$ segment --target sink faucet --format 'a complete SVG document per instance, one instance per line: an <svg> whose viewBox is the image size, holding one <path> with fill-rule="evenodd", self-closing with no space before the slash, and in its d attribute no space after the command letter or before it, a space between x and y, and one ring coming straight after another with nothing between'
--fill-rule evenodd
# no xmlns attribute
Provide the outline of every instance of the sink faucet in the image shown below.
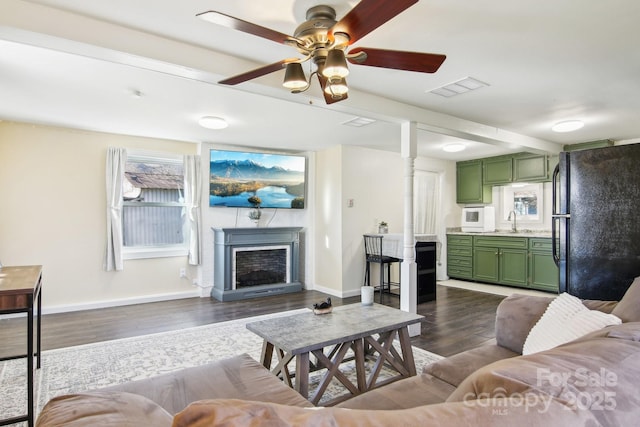
<svg viewBox="0 0 640 427"><path fill-rule="evenodd" d="M513 221L512 226L512 232L517 232L516 221L516 212L513 210L509 212L507 220L510 221L514 220Z"/></svg>

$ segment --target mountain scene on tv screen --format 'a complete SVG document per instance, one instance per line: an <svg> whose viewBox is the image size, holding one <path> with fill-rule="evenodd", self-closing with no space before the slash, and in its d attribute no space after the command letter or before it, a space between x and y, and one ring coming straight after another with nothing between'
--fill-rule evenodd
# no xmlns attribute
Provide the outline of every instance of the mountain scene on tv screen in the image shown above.
<svg viewBox="0 0 640 427"><path fill-rule="evenodd" d="M304 170L292 170L275 164L267 165L250 159L238 160L227 159L213 160L213 154L210 163L210 206L245 207L278 208L289 208L300 209L304 208L305 176ZM303 166L305 158L300 158Z"/></svg>

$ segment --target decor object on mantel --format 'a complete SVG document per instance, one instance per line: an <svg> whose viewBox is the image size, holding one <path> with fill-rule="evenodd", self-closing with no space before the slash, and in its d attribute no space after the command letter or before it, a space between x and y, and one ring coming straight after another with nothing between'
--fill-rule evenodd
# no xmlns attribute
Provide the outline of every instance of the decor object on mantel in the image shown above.
<svg viewBox="0 0 640 427"><path fill-rule="evenodd" d="M378 233L380 234L384 234L388 233L388 226L387 222L383 221L381 221L378 226Z"/></svg>
<svg viewBox="0 0 640 427"><path fill-rule="evenodd" d="M255 226L259 226L259 221L261 217L261 215L260 206L262 202L261 198L256 195L253 195L247 199L249 203L251 203L253 207L253 209L249 211L248 217L257 225Z"/></svg>
<svg viewBox="0 0 640 427"><path fill-rule="evenodd" d="M320 315L323 314L327 314L332 312L332 306L331 299L329 296L326 301L327 302L318 303L314 303L313 308L314 314Z"/></svg>

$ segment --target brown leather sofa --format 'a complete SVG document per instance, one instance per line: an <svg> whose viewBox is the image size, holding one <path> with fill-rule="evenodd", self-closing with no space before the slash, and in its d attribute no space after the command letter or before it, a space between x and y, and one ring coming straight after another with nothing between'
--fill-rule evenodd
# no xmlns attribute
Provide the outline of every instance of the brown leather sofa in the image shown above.
<svg viewBox="0 0 640 427"><path fill-rule="evenodd" d="M640 378L640 280L637 279L620 302L583 301L588 308L614 314L622 319L623 324L604 328L555 348L523 356L521 352L528 333L544 313L552 298L513 295L504 299L496 312L496 342L442 360L425 367L421 375L395 382L353 398L331 408L316 408L248 356L243 355L211 364L91 392L54 398L44 408L37 421L37 426L104 426L108 425L199 426L227 425L231 426L340 425L393 425L446 426L482 425L492 426L539 425L632 426L640 419L640 396L636 391Z"/></svg>

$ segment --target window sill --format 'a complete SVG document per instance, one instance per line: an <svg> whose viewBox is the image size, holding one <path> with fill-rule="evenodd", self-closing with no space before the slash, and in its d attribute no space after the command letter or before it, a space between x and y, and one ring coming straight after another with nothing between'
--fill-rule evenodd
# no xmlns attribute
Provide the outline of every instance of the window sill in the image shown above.
<svg viewBox="0 0 640 427"><path fill-rule="evenodd" d="M134 259L163 258L168 257L177 257L188 256L188 248L181 246L172 246L170 247L150 247L128 248L123 248L123 259L127 260Z"/></svg>

